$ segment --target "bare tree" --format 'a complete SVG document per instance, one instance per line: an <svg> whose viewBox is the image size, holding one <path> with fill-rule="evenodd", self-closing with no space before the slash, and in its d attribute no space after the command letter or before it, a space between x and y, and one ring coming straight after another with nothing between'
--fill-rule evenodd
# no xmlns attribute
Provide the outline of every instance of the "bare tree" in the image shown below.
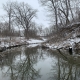
<svg viewBox="0 0 80 80"><path fill-rule="evenodd" d="M74 14L73 14L74 9L73 9L73 5L71 3L73 3L74 0L39 0L43 6L46 6L47 7L48 12L51 12L50 16L51 15L51 17L53 19L55 18L55 21L56 22L55 25L56 25L56 28L58 31L59 27L60 27L59 24L62 24L63 27L65 23L67 25L70 23L70 20L74 20ZM79 2L78 0L77 2ZM54 23L53 21L52 23ZM75 5L75 4L74 4ZM52 15L51 14L52 14Z"/></svg>
<svg viewBox="0 0 80 80"><path fill-rule="evenodd" d="M12 2L7 2L7 3L3 5L3 7L7 14L8 22L9 32L11 33L12 20L12 13L13 9ZM11 37L10 35L10 39L11 41Z"/></svg>
<svg viewBox="0 0 80 80"><path fill-rule="evenodd" d="M36 15L37 10L32 9L28 4L22 3L14 3L14 7L13 14L15 18L15 21L17 21L18 25L22 26L22 29L23 27L26 33L25 37L26 36L28 38L29 38L28 34L30 26L31 26L31 22L32 20Z"/></svg>
<svg viewBox="0 0 80 80"><path fill-rule="evenodd" d="M58 8L59 11L61 11L61 14L64 14L66 21L66 26L69 22L69 12L70 2L67 1L69 0L60 0L61 8Z"/></svg>
<svg viewBox="0 0 80 80"><path fill-rule="evenodd" d="M52 14L52 18L54 15L55 19L56 29L58 32L58 18L57 13L58 15L58 0L39 0L41 4L47 6L49 10ZM53 17L52 19L54 19Z"/></svg>

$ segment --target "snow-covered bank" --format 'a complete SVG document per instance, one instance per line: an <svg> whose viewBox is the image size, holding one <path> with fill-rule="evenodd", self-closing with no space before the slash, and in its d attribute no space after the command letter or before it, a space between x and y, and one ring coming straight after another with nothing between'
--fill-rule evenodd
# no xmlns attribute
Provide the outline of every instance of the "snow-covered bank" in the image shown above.
<svg viewBox="0 0 80 80"><path fill-rule="evenodd" d="M65 48L72 47L73 48L75 43L79 43L80 42L80 38L67 39L66 41L62 41L53 43L44 43L45 42L48 40L43 38L41 40L39 39L27 39L24 37L12 37L10 41L9 37L6 38L0 38L0 47L5 47L3 46L7 47L17 45L28 44L28 47L34 47L40 45L45 45L45 46L50 48L51 49L56 49ZM44 44L42 44L43 42Z"/></svg>
<svg viewBox="0 0 80 80"><path fill-rule="evenodd" d="M4 37L6 38L0 38L0 48L1 52L4 51L5 48L9 48L16 47L23 45L27 45L27 47L35 47L39 45L42 45L40 44L46 41L45 39L40 40L38 39L27 39L24 37L13 37L12 36L11 41L9 37Z"/></svg>
<svg viewBox="0 0 80 80"><path fill-rule="evenodd" d="M3 37L5 38L0 38L0 47L5 47L3 46L7 47L16 45L23 44L27 44L27 43L24 37L13 37L12 36L11 41L9 37Z"/></svg>
<svg viewBox="0 0 80 80"><path fill-rule="evenodd" d="M47 42L47 39L42 38L42 39L27 39L23 37L13 37L13 38L11 38L11 40L9 38L0 38L0 49L1 51L4 51L5 47L6 49L9 49L14 47L18 47L18 46L27 45L26 47L31 48L31 47L41 46L42 48L48 48L53 50L53 49L69 49L71 47L71 48L75 48L74 46L77 44L79 44L79 47L78 47L80 49L80 38L67 39L66 41L60 41L61 42L49 43L49 42ZM78 48L76 47L76 48ZM3 50L2 50L3 49Z"/></svg>
<svg viewBox="0 0 80 80"><path fill-rule="evenodd" d="M65 41L60 42L56 42L52 44L53 43L47 43L43 45L51 49L63 49L61 48L66 49L68 49L70 47L75 48L75 45L79 43L80 43L80 38L76 38L72 39L69 39ZM79 47L80 49L80 46Z"/></svg>
<svg viewBox="0 0 80 80"><path fill-rule="evenodd" d="M47 40L45 39L41 40L35 39L30 39L26 42L29 44L27 47L34 47L39 46Z"/></svg>

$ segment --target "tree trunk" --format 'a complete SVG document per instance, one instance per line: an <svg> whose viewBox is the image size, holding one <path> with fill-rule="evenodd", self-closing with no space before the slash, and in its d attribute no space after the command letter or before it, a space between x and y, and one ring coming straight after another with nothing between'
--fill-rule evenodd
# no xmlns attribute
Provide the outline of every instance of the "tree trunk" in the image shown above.
<svg viewBox="0 0 80 80"><path fill-rule="evenodd" d="M53 1L54 0L51 0L51 2L53 6L55 11L54 10L55 13L55 17L56 25L56 29L58 32L58 21L57 17L58 19L57 14L57 10L56 6Z"/></svg>
<svg viewBox="0 0 80 80"><path fill-rule="evenodd" d="M29 33L28 29L25 29L25 33L24 34L27 39L29 39L29 37L28 33Z"/></svg>

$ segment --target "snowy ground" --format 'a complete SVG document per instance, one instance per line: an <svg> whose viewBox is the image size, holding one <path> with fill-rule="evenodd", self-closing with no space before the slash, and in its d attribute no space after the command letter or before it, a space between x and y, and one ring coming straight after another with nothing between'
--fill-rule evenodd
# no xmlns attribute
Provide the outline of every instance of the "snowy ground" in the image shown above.
<svg viewBox="0 0 80 80"><path fill-rule="evenodd" d="M43 42L45 40L41 40L33 39L29 39L27 42L31 44L38 44Z"/></svg>
<svg viewBox="0 0 80 80"><path fill-rule="evenodd" d="M80 38L75 38L73 39L69 39L65 41L61 42L53 43L55 44L46 43L45 46L49 47L51 49L58 49L63 48L72 47L73 48L75 43L79 43L80 42Z"/></svg>
<svg viewBox="0 0 80 80"><path fill-rule="evenodd" d="M30 44L26 47L35 47L42 44L43 42L47 42L45 41L48 39L42 38L42 40L34 39L30 39L28 40L24 37L15 37L11 38L11 39L10 41L9 37L5 38L0 38L0 47L5 47L3 46L7 47L15 45L24 44ZM65 48L69 47L67 48L72 47L73 48L75 43L76 43L80 42L80 38L75 38L73 39L69 39L65 41L61 42L57 42L53 44L48 43L44 43L45 46L50 48L51 49L56 49Z"/></svg>
<svg viewBox="0 0 80 80"><path fill-rule="evenodd" d="M28 47L35 47L40 45L47 40L45 39L41 40L33 39L29 39L27 42L29 43Z"/></svg>
<svg viewBox="0 0 80 80"><path fill-rule="evenodd" d="M29 44L28 47L35 47L46 41L46 39L41 40L35 39L31 39L27 40L26 38L22 37L13 37L12 36L11 41L9 37L5 38L0 38L0 47L5 47L3 46L7 47L15 45L24 44Z"/></svg>

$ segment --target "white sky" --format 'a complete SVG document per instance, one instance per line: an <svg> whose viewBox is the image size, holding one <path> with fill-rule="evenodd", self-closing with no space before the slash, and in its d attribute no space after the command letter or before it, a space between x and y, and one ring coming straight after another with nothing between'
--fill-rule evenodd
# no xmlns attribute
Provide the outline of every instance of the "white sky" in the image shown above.
<svg viewBox="0 0 80 80"><path fill-rule="evenodd" d="M45 26L43 27L48 27L48 22L46 16L46 11L44 10L44 6L43 8L39 3L38 0L1 0L0 3L0 16L4 15L3 6L2 5L6 3L8 1L12 1L23 2L27 3L31 6L33 7L31 8L38 9L38 11L37 16L38 16L35 20L35 22L39 24L43 24Z"/></svg>

